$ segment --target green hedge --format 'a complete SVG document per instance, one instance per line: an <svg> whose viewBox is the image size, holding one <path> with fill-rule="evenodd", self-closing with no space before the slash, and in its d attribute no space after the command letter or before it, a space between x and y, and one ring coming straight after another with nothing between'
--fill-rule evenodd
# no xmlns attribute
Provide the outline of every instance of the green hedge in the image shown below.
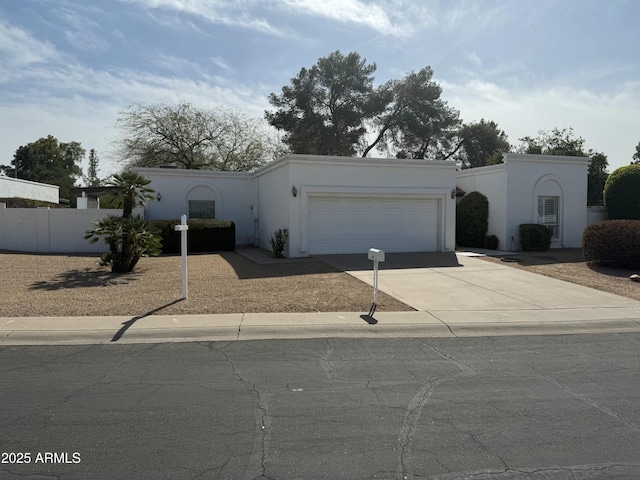
<svg viewBox="0 0 640 480"><path fill-rule="evenodd" d="M584 255L586 260L595 262L599 265L618 268L640 268L640 220L609 220L590 225L584 230L582 241Z"/></svg>
<svg viewBox="0 0 640 480"><path fill-rule="evenodd" d="M617 168L606 180L603 194L604 196L604 202L607 210L609 220L620 219L629 219L640 220L640 165L635 164Z"/></svg>
<svg viewBox="0 0 640 480"><path fill-rule="evenodd" d="M457 206L456 213L456 243L461 246L483 248L485 245L485 237L488 227L489 206L487 197L480 192L474 191L463 197Z"/></svg>
<svg viewBox="0 0 640 480"><path fill-rule="evenodd" d="M523 251L548 251L550 247L553 233L552 229L544 225L536 224L521 224L519 228L521 245Z"/></svg>
<svg viewBox="0 0 640 480"><path fill-rule="evenodd" d="M188 241L188 253L226 251L235 251L235 224L229 220L217 220L191 219L187 221L189 228L187 237ZM161 253L180 253L181 249L180 241L180 232L175 231L175 225L180 224L180 220L154 220L150 221L161 231L163 248Z"/></svg>

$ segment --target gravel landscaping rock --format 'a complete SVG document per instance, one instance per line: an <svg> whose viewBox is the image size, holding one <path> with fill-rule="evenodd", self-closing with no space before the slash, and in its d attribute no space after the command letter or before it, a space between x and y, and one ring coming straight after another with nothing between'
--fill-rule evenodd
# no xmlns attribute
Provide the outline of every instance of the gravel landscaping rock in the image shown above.
<svg viewBox="0 0 640 480"><path fill-rule="evenodd" d="M372 300L372 288L362 282L321 262L290 263L258 265L235 252L189 255L189 299L182 301L181 260L180 256L164 256L141 259L133 274L113 275L109 269L98 265L99 255L53 255L0 252L0 317L31 316L82 316L167 314L217 314L228 313L368 311ZM410 307L385 294L378 294L378 311L412 311Z"/></svg>

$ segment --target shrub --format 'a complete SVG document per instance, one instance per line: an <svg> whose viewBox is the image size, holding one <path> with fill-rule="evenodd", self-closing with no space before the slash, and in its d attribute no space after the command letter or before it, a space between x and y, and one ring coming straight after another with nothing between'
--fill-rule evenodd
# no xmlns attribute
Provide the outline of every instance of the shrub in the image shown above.
<svg viewBox="0 0 640 480"><path fill-rule="evenodd" d="M499 245L499 240L497 236L493 235L487 235L489 236L485 236L484 243L484 248L493 250L497 250Z"/></svg>
<svg viewBox="0 0 640 480"><path fill-rule="evenodd" d="M549 250L553 233L553 230L548 226L537 224L521 224L519 228L521 245L523 251L545 251Z"/></svg>
<svg viewBox="0 0 640 480"><path fill-rule="evenodd" d="M640 220L609 220L590 225L584 230L582 241L584 255L586 260L593 261L602 266L615 267L640 268Z"/></svg>
<svg viewBox="0 0 640 480"><path fill-rule="evenodd" d="M102 219L93 221L93 227L85 232L84 238L90 240L90 243L96 243L101 237L109 247L109 252L102 254L100 264L102 266L110 266L113 273L123 273L132 272L142 255L157 255L162 251L161 239L155 226L138 215L123 218L115 215L108 215Z"/></svg>
<svg viewBox="0 0 640 480"><path fill-rule="evenodd" d="M187 236L188 248L188 253L224 251L235 251L235 225L232 221L228 220L190 219L187 223L189 227ZM180 253L181 247L181 241L180 232L175 231L175 225L180 224L180 220L153 220L152 223L160 230L163 246L162 253Z"/></svg>
<svg viewBox="0 0 640 480"><path fill-rule="evenodd" d="M640 220L640 165L635 164L618 168L614 172L610 174L605 183L604 192L604 201L608 214L609 220L620 219L629 219Z"/></svg>
<svg viewBox="0 0 640 480"><path fill-rule="evenodd" d="M278 258L282 258L284 255L284 251L288 237L288 229L279 229L273 233L270 238L270 241L274 255Z"/></svg>
<svg viewBox="0 0 640 480"><path fill-rule="evenodd" d="M457 244L462 246L483 248L485 237L488 227L489 204L486 196L479 192L474 191L465 196L457 206L456 217L456 240Z"/></svg>

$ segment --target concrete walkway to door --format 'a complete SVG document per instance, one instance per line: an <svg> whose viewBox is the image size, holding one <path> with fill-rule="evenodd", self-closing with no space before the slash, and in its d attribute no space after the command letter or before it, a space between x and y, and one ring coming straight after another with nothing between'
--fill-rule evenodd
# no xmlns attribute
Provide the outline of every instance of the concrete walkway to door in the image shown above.
<svg viewBox="0 0 640 480"><path fill-rule="evenodd" d="M534 322L576 322L630 320L640 321L640 302L634 300L510 267L454 253L388 253L385 262L379 264L379 289L420 311L425 311L447 324L473 324L479 322L501 323ZM367 254L355 255L325 255L317 258L373 286L373 262L367 259Z"/></svg>

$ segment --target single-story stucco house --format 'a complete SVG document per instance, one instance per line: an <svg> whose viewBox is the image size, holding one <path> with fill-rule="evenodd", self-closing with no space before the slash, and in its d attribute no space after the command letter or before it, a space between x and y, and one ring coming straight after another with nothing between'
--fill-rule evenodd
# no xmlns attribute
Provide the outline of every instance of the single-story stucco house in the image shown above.
<svg viewBox="0 0 640 480"><path fill-rule="evenodd" d="M285 254L290 257L337 253L362 253L374 246L389 252L428 251L454 251L455 244L455 165L450 162L299 155L287 155L251 173L203 171L157 168L140 168L135 170L151 181L150 187L159 193L160 202L149 202L145 210L145 219L172 219L187 213L189 218L216 218L233 220L236 225L236 244L255 244L270 250L269 238L277 229L287 229L289 236Z"/></svg>
<svg viewBox="0 0 640 480"><path fill-rule="evenodd" d="M555 230L553 246L579 247L581 236L587 222L587 158L505 154L503 164L456 172L454 162L396 159L287 155L253 172L228 172L189 170L170 168L136 168L137 172L151 181L149 186L157 192L158 201L150 202L145 208L145 219L177 219L184 213L190 218L212 218L233 220L236 225L236 244L252 244L270 250L269 238L277 229L288 229L289 237L285 254L292 258L319 254L364 253L372 246L389 252L453 251L455 247L455 212L457 191L478 191L488 196L490 208L488 233L498 236L502 250L519 250L518 226L522 223L546 223Z"/></svg>

